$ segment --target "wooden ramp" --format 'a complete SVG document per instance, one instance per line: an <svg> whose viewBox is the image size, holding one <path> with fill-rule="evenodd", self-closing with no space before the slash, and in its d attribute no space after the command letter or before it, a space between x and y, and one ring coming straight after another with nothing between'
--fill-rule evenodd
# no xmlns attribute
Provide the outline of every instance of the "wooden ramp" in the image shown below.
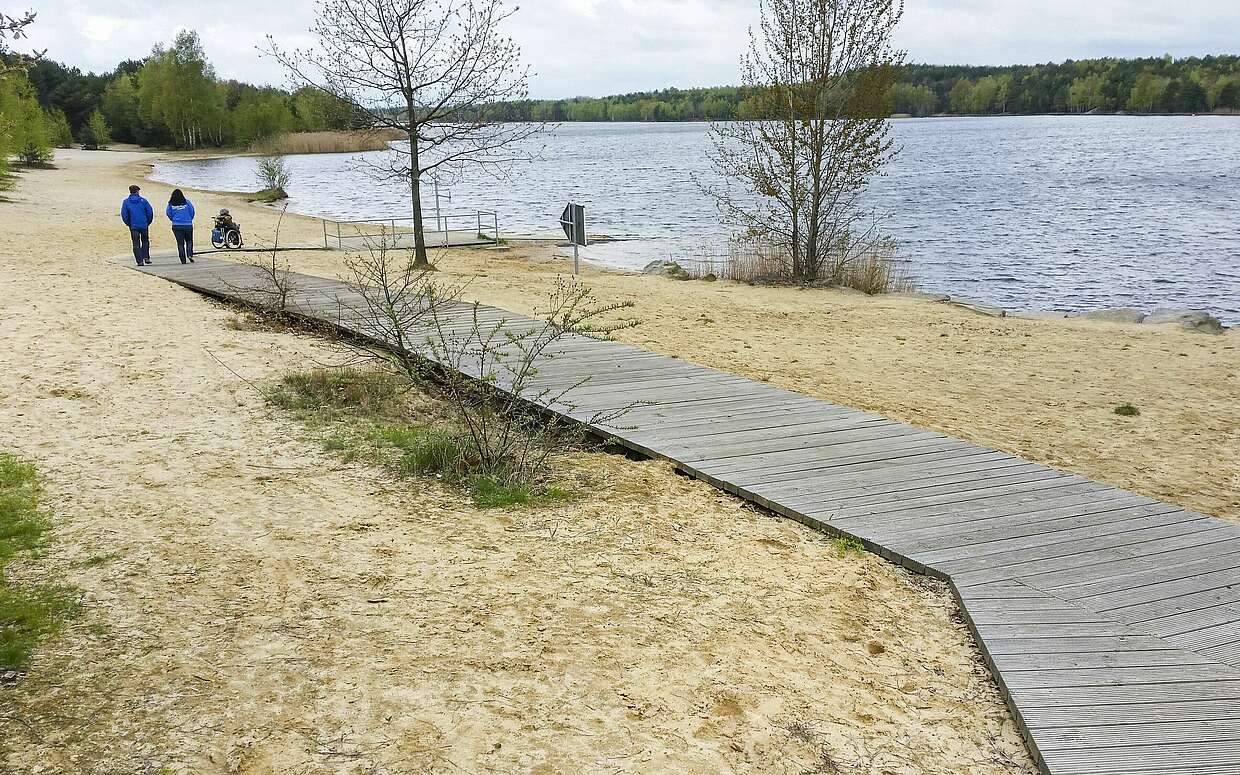
<svg viewBox="0 0 1240 775"><path fill-rule="evenodd" d="M571 396L577 407L551 406L552 410L582 421L638 400L653 402L624 416L625 429L595 428L597 432L642 453L672 461L682 470L744 498L820 530L855 537L884 558L948 581L1042 771L1058 775L1162 773L1168 775L1240 775L1240 527L943 435L628 346L577 338L539 372L540 385L564 385L589 375L591 381ZM241 299L261 283L252 267L201 257L196 265L162 262L139 270L217 297ZM295 304L301 314L360 334L356 317L342 310L360 301L356 290L334 279L302 277ZM483 306L481 319L529 326L530 319ZM459 305L463 325L473 307Z"/></svg>

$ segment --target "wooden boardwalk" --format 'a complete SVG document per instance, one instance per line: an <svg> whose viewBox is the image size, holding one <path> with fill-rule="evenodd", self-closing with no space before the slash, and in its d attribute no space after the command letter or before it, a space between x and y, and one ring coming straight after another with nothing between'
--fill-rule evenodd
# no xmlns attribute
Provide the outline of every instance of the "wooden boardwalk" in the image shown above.
<svg viewBox="0 0 1240 775"><path fill-rule="evenodd" d="M714 485L814 528L854 537L886 559L948 581L1042 772L1058 775L1113 774L1240 775L1240 527L957 439L622 344L575 339L539 372L540 385L563 385L589 375L592 381L571 395L576 407L549 408L582 421L637 400L651 401L624 416L625 429L595 429L636 451L673 461L679 468ZM139 270L217 297L237 299L261 283L250 267L202 257L192 267L165 260ZM331 279L303 277L295 303L299 313L358 333L355 320L340 305L359 300L355 289ZM531 321L501 310L483 307L482 318L520 326ZM463 321L473 308L460 305Z"/></svg>

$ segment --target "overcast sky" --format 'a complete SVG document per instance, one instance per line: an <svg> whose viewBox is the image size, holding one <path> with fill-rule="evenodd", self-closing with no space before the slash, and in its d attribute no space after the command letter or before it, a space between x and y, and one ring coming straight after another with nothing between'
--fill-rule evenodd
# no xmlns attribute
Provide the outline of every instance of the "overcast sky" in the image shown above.
<svg viewBox="0 0 1240 775"><path fill-rule="evenodd" d="M687 87L736 83L738 54L757 15L757 0L526 0L509 25L535 72L531 96L542 98L611 94L672 86ZM1101 56L1141 56L1240 53L1240 0L908 0L897 42L909 52L909 61L945 64L1024 64ZM11 13L29 7L39 13L30 41L54 59L94 71L110 71L120 59L143 57L156 41L169 41L181 27L197 29L219 76L261 83L283 83L279 69L255 50L268 32L288 45L307 44L313 0L207 0L168 2L153 0L0 0L0 7Z"/></svg>

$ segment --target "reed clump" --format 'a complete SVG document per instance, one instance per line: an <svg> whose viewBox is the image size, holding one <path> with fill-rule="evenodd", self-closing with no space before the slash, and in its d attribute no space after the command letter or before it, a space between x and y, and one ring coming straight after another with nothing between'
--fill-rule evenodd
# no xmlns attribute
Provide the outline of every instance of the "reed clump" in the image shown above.
<svg viewBox="0 0 1240 775"><path fill-rule="evenodd" d="M753 284L776 285L807 285L795 279L790 270L791 263L781 248L762 240L746 239L732 239L724 247L704 245L689 256L674 259L681 271L677 275L682 279L722 279ZM807 284L816 287L834 287L854 289L870 295L909 292L916 290L916 281L909 275L907 262L899 258L894 243L881 241L863 250L847 252L834 259L820 280Z"/></svg>
<svg viewBox="0 0 1240 775"><path fill-rule="evenodd" d="M254 152L272 156L295 154L348 153L386 150L391 142L402 138L401 134L392 130L353 130L291 133L281 134L255 144L250 149Z"/></svg>

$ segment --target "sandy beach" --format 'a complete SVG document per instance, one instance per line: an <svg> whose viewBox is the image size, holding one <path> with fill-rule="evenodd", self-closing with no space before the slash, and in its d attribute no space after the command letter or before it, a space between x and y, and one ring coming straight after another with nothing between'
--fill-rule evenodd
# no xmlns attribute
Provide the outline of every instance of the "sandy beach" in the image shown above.
<svg viewBox="0 0 1240 775"><path fill-rule="evenodd" d="M143 154L61 152L57 170L26 174L3 207L0 378L0 446L38 462L55 512L56 541L40 564L80 588L85 612L42 649L24 680L0 689L0 770L25 773L689 772L803 772L808 771L1030 773L1028 755L945 590L868 555L843 555L825 537L742 505L659 464L594 453L574 455L571 474L590 484L585 495L563 506L495 512L478 510L463 496L427 482L395 482L383 471L341 464L210 355L252 381L314 366L335 354L317 339L232 325L238 313L108 260L127 251L127 236L114 214L130 180L151 157ZM218 197L193 195L200 213L228 205L256 237L276 216ZM153 203L167 200L167 187L143 185ZM156 226L156 248L172 244Z"/></svg>
<svg viewBox="0 0 1240 775"><path fill-rule="evenodd" d="M0 447L35 460L45 474L58 538L43 562L81 589L86 612L42 650L24 681L0 689L0 769L26 773L717 772L1033 773L1028 754L945 589L868 555L843 554L823 536L746 506L660 464L584 452L568 461L585 494L559 506L485 512L435 483L394 481L384 471L337 462L304 428L273 410L242 379L262 381L332 360L336 353L315 337L236 326L239 313L109 260L128 251L128 237L115 214L128 184L145 176L153 154L60 152L57 170L27 173L0 209L6 228L0 231ZM643 323L623 338L654 350L949 433L1226 519L1240 522L1240 339L1158 327L991 318L929 302L626 275L590 267L584 278L603 300L632 300ZM471 297L519 312L532 312L568 263L551 247L518 247L506 252L454 250L436 257L445 276L472 276ZM190 193L201 216L229 206L255 244L272 237L280 213L220 195ZM287 253L294 268L330 277L342 274L342 253ZM288 214L281 242L313 242L318 224ZM144 194L161 210L171 187L143 181ZM156 250L173 245L164 221L151 230ZM1138 405L1140 417L1116 417L1116 404Z"/></svg>

